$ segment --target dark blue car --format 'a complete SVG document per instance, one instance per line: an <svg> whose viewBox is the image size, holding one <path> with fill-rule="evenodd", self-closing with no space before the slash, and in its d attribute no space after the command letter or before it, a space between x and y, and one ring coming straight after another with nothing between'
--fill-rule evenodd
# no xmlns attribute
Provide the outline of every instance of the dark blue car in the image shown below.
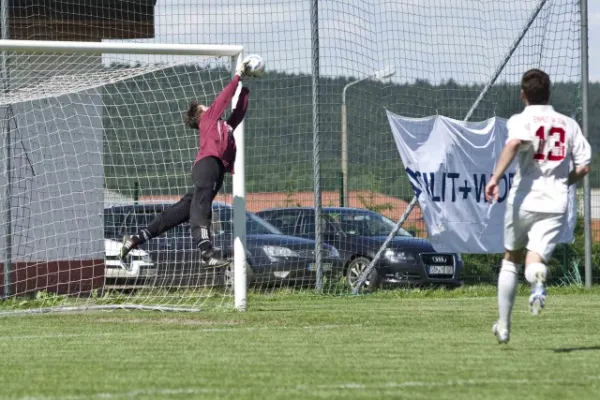
<svg viewBox="0 0 600 400"><path fill-rule="evenodd" d="M373 288L381 284L408 284L413 285L434 284L450 286L462 285L462 274L463 262L459 253L437 253L428 240L414 237L402 228L392 241L370 275L366 285ZM323 229L325 242L337 248L344 263L344 272L350 285L354 286L357 279L370 263L396 224L380 214L365 209L334 207L323 207ZM269 222L285 234L304 238L315 239L315 215L314 208L290 207L288 208L272 208L255 213Z"/></svg>
<svg viewBox="0 0 600 400"><path fill-rule="evenodd" d="M279 230L250 212L246 213L248 284L265 285L284 283L299 285L313 285L316 279L315 254L315 244L313 240L283 235ZM148 252L157 269L154 285L164 287L186 287L221 286L232 287L233 282L232 266L218 269L201 266L199 253L194 247L191 237L189 224L185 223L162 235L143 244L140 248ZM156 214L161 212L170 204L139 204L109 207L104 210L104 225L105 238L120 241L123 235L136 233L142 228L146 227ZM212 229L214 245L222 258L233 259L233 208L228 204L216 202L213 205L213 220ZM328 277L341 276L342 266L338 251L332 246L326 246L323 266L324 276Z"/></svg>

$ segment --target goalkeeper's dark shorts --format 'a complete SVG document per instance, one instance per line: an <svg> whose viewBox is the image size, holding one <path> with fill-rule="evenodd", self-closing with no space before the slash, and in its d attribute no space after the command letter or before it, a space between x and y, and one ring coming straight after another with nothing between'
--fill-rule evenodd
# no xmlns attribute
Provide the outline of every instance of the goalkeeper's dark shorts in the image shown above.
<svg viewBox="0 0 600 400"><path fill-rule="evenodd" d="M215 157L206 157L197 161L193 167L192 172L192 177L194 185L193 193L190 206L190 216L189 221L192 235L195 245L202 247L202 243L207 243L207 246L212 247L210 243L210 230L212 219L212 204L223 183L225 173L225 169L221 160Z"/></svg>

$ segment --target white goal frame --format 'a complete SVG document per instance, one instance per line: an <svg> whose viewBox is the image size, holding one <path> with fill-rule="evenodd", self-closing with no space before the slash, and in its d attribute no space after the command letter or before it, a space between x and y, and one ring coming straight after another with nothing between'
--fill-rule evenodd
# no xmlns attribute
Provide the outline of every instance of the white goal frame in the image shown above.
<svg viewBox="0 0 600 400"><path fill-rule="evenodd" d="M145 43L127 42L97 42L61 41L18 40L0 39L0 51L4 61L6 52L11 51L26 53L73 53L96 54L140 54L163 55L196 56L229 56L231 60L232 77L243 60L243 45L178 44ZM247 303L246 236L246 206L245 183L244 124L242 121L237 127L234 132L237 150L232 184L234 239L233 245L234 295L234 304L236 309L240 311L246 311ZM232 101L232 109L235 105L241 89L241 84L237 90Z"/></svg>

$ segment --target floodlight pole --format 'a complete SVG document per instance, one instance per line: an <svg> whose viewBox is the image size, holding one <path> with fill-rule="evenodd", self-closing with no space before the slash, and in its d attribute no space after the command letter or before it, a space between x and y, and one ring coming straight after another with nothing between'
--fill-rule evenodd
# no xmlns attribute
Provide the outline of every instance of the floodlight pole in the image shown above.
<svg viewBox="0 0 600 400"><path fill-rule="evenodd" d="M342 93L341 118L341 162L342 184L342 188L340 202L340 206L343 207L349 205L348 164L348 146L347 123L346 93L348 88L359 83L372 78L382 79L393 76L395 73L394 67L387 67L387 68L377 71L366 77L351 82L344 86Z"/></svg>

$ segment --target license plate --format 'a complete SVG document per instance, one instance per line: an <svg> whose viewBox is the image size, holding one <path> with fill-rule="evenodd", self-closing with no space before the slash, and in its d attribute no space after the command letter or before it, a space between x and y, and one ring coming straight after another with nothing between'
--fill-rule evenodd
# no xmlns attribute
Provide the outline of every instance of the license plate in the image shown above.
<svg viewBox="0 0 600 400"><path fill-rule="evenodd" d="M454 266L428 266L428 275L453 275L454 273Z"/></svg>
<svg viewBox="0 0 600 400"><path fill-rule="evenodd" d="M324 272L328 272L332 270L332 264L328 263L322 263L322 268ZM307 269L310 271L316 271L317 269L317 265L314 263L309 263Z"/></svg>

